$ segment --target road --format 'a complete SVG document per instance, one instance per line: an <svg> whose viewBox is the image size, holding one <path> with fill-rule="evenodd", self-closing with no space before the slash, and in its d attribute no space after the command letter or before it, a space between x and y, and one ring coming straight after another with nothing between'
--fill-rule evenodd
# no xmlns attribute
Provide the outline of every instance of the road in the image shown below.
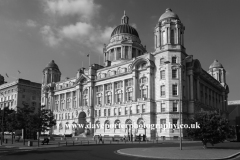
<svg viewBox="0 0 240 160"><path fill-rule="evenodd" d="M141 147L145 148L152 147L174 147L179 145L175 143L166 143L164 144L119 144L121 145L115 144L104 144L79 146L69 146L54 148L50 148L42 149L31 151L22 151L16 152L16 150L11 151L11 149L8 149L8 153L12 153L8 155L2 155L2 157L0 157L0 160L16 160L14 159L21 160L81 160L83 159L94 160L145 160L148 158L143 158L124 156L116 154L115 151L119 149L126 148L137 148ZM190 143L188 144L184 144L184 146L193 146L200 145L202 144L196 143ZM240 157L233 159L236 160L240 160Z"/></svg>

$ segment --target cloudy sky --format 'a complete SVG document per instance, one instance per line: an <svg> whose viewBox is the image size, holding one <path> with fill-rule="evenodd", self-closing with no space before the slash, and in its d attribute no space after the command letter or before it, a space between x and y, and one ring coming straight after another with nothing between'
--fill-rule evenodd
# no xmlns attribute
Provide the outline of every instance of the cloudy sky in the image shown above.
<svg viewBox="0 0 240 160"><path fill-rule="evenodd" d="M91 54L91 62L94 63L102 63L102 49L104 43L108 43L112 30L119 24L124 10L130 19L130 24L136 28L140 36L143 45L146 45L149 52L153 52L153 30L160 16L165 12L166 8L171 8L180 18L186 28L185 33L185 45L187 54L193 55L195 59L199 59L203 68L207 70L214 59L218 59L223 65L227 72L227 82L230 88L229 100L235 100L240 99L240 63L239 40L240 34L239 29L240 21L239 17L240 13L239 7L240 1L235 0L227 1L213 0L209 1L185 0L178 1L144 0L0 0L0 74L4 75L6 81L10 82L18 78L22 78L37 82L42 82L42 71L49 61L54 60L58 65L62 73L62 78L75 76L76 71L83 65L87 68L88 64L87 54ZM17 74L19 70L22 74ZM5 76L6 72L9 78Z"/></svg>

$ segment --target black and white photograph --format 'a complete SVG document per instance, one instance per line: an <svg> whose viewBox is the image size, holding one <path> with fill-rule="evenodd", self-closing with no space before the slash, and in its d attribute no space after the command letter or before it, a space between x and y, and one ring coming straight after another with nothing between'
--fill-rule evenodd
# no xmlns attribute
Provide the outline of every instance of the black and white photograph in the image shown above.
<svg viewBox="0 0 240 160"><path fill-rule="evenodd" d="M240 0L0 0L0 160L132 160L148 160L152 159L171 160L240 160L240 55L239 48Z"/></svg>

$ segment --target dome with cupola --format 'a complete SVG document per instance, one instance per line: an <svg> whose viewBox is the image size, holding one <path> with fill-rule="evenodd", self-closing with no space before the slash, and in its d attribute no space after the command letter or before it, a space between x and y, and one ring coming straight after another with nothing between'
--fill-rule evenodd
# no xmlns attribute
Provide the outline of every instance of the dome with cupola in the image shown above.
<svg viewBox="0 0 240 160"><path fill-rule="evenodd" d="M210 65L209 69L218 68L223 68L222 64L219 62L217 61L219 60L214 60L214 62Z"/></svg>
<svg viewBox="0 0 240 160"><path fill-rule="evenodd" d="M129 18L126 14L124 10L124 14L121 20L121 24L116 27L113 31L111 35L111 37L116 36L114 35L125 34L129 34L135 36L139 38L139 36L137 30L135 28L128 24L129 22Z"/></svg>
<svg viewBox="0 0 240 160"><path fill-rule="evenodd" d="M58 66L54 61L53 59L51 62L49 62L45 68L46 69L51 68L59 70Z"/></svg>
<svg viewBox="0 0 240 160"><path fill-rule="evenodd" d="M179 21L179 19L178 15L173 12L170 8L167 8L165 12L165 13L162 14L159 19L159 22L165 19L169 18L178 19Z"/></svg>

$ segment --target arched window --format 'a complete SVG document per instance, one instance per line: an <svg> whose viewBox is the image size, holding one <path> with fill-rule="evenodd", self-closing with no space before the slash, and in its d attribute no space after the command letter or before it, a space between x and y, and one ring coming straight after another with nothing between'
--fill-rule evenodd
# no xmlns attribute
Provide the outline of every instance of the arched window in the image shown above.
<svg viewBox="0 0 240 160"><path fill-rule="evenodd" d="M111 92L107 92L106 97L106 104L111 104Z"/></svg>
<svg viewBox="0 0 240 160"><path fill-rule="evenodd" d="M116 129L120 129L120 124L121 126L120 121L121 120L115 120L114 125L115 130Z"/></svg>
<svg viewBox="0 0 240 160"><path fill-rule="evenodd" d="M165 60L166 59L162 58L160 60L160 65L164 65Z"/></svg>
<svg viewBox="0 0 240 160"><path fill-rule="evenodd" d="M110 69L107 73L107 77L110 77L111 76L111 72Z"/></svg>
<svg viewBox="0 0 240 160"><path fill-rule="evenodd" d="M85 89L83 93L83 105L86 106L88 105L88 89Z"/></svg>
<svg viewBox="0 0 240 160"><path fill-rule="evenodd" d="M101 94L97 94L97 104L100 105L102 104L102 94L100 93Z"/></svg>
<svg viewBox="0 0 240 160"><path fill-rule="evenodd" d="M118 74L122 73L121 72L121 68L118 68L117 73Z"/></svg>
<svg viewBox="0 0 240 160"><path fill-rule="evenodd" d="M132 89L133 88L128 88L126 92L127 100L128 101L132 101L133 94Z"/></svg>
<svg viewBox="0 0 240 160"><path fill-rule="evenodd" d="M147 86L143 85L140 89L141 93L141 98L147 98Z"/></svg>
<svg viewBox="0 0 240 160"><path fill-rule="evenodd" d="M96 121L95 123L95 127L96 129L100 129L100 121Z"/></svg>
<svg viewBox="0 0 240 160"><path fill-rule="evenodd" d="M116 94L116 102L122 102L122 91L120 90L118 90Z"/></svg>
<svg viewBox="0 0 240 160"><path fill-rule="evenodd" d="M109 120L106 120L104 126L105 129L110 129L110 124Z"/></svg>
<svg viewBox="0 0 240 160"><path fill-rule="evenodd" d="M97 79L100 79L101 77L101 73L98 73Z"/></svg>
<svg viewBox="0 0 240 160"><path fill-rule="evenodd" d="M143 77L140 79L140 83L143 84L147 83L147 77Z"/></svg>

